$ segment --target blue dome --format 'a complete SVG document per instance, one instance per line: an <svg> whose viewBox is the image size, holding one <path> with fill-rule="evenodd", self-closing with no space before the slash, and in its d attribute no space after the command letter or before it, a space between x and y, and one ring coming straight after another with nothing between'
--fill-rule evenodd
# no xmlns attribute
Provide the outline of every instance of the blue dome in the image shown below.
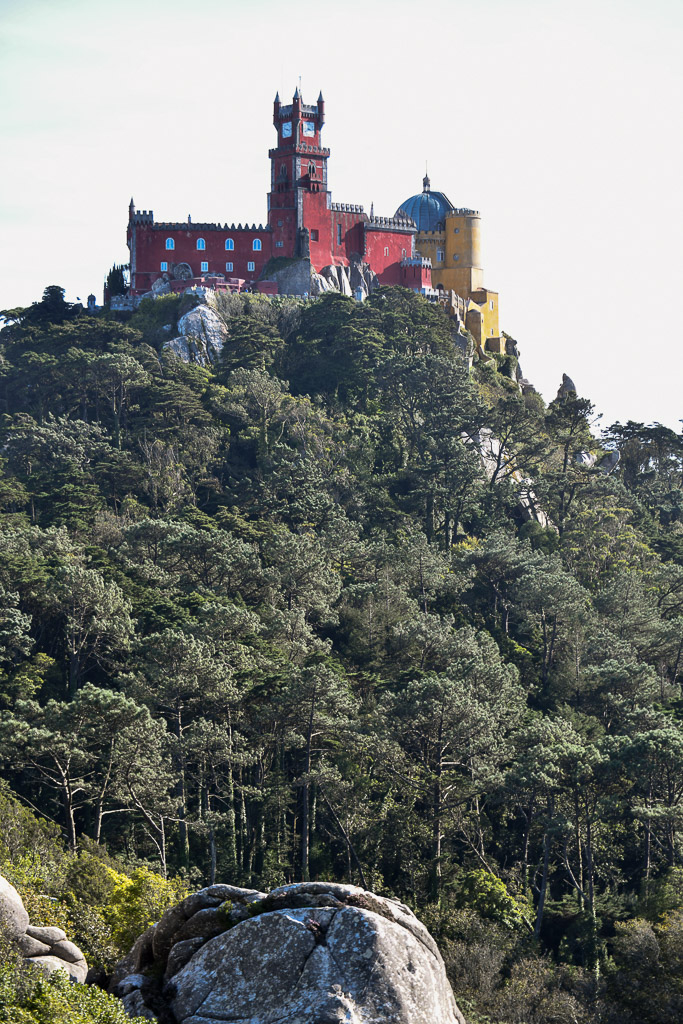
<svg viewBox="0 0 683 1024"><path fill-rule="evenodd" d="M423 182L425 190L420 194L412 196L403 203L396 212L396 216L405 215L414 221L419 232L444 230L444 222L446 215L455 209L449 199L441 192L431 192L429 178L425 177Z"/></svg>

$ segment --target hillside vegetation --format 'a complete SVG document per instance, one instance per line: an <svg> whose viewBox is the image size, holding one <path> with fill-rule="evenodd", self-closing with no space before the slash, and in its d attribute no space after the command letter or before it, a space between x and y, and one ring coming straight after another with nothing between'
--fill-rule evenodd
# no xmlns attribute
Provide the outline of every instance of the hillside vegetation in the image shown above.
<svg viewBox="0 0 683 1024"><path fill-rule="evenodd" d="M409 291L382 288L362 305L333 293L317 301L218 296L229 334L221 363L210 370L181 362L162 348L193 299L174 296L143 303L134 315L86 314L49 287L40 303L6 313L0 340L0 753L3 817L15 823L0 842L0 871L18 886L33 916L65 921L94 964L107 968L139 932L187 888L219 880L261 888L306 878L349 880L410 903L439 940L458 1001L473 1024L665 1023L683 1018L683 732L680 678L683 647L683 438L660 425L615 424L600 437L590 402L567 390L546 407L538 394L519 394L511 357L478 364L469 373L446 315ZM519 474L529 478L550 525L525 521L518 503ZM484 472L478 440L489 431L504 444ZM619 468L607 475L583 456L618 449ZM24 1005L12 962L0 1006Z"/></svg>

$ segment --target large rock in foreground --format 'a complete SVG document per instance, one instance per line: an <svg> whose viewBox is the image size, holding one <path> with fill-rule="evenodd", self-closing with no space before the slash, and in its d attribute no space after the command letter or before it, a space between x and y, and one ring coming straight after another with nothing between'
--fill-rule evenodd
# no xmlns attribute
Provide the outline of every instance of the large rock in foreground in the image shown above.
<svg viewBox="0 0 683 1024"><path fill-rule="evenodd" d="M161 921L141 937L113 977L111 989L122 998L129 1012L165 1015L169 1008L178 1024L338 1024L465 1024L450 990L441 956L429 933L406 906L352 886L323 883L305 883L276 889L267 894L216 885L200 891L165 913ZM162 985L148 980L163 975Z"/></svg>
<svg viewBox="0 0 683 1024"><path fill-rule="evenodd" d="M18 892L4 877L0 875L0 933L12 943L23 955L24 961L49 974L56 970L60 970L68 974L71 980L77 982L85 982L88 969L86 961L80 949L66 938L66 934L62 929L54 927L37 927L29 924L29 917Z"/></svg>

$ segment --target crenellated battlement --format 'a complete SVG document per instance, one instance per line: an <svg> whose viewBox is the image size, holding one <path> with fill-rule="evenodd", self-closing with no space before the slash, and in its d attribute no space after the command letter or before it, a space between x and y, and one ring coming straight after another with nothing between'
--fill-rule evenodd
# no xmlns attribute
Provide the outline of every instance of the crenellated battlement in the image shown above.
<svg viewBox="0 0 683 1024"><path fill-rule="evenodd" d="M226 231L271 232L272 229L270 225L255 224L249 225L236 224L206 223L200 223L191 221L177 222L157 222L145 221L145 223L150 223L153 229L161 231L177 230L196 232L209 232L213 231L222 233Z"/></svg>
<svg viewBox="0 0 683 1024"><path fill-rule="evenodd" d="M431 258L425 258L417 256L419 257L404 257L401 261L401 266L412 267L432 268L432 263Z"/></svg>
<svg viewBox="0 0 683 1024"><path fill-rule="evenodd" d="M374 216L365 223L365 229L372 231L395 231L417 233L417 228L412 219L404 218Z"/></svg>
<svg viewBox="0 0 683 1024"><path fill-rule="evenodd" d="M338 212L360 214L364 214L364 208L362 205L345 203L336 203L332 202L330 208L334 212Z"/></svg>

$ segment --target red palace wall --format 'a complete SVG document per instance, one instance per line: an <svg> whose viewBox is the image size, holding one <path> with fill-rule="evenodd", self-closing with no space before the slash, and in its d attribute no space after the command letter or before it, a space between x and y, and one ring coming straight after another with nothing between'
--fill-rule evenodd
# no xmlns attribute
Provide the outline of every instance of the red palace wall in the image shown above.
<svg viewBox="0 0 683 1024"><path fill-rule="evenodd" d="M406 287L416 291L421 291L424 289L431 288L431 263L426 260L417 258L403 263L401 267L402 277L401 284Z"/></svg>
<svg viewBox="0 0 683 1024"><path fill-rule="evenodd" d="M160 224L135 224L135 254L131 253L131 260L135 265L134 289L137 293L148 291L154 281L165 272L160 268L163 261L168 264L168 273L172 275L172 264L187 263L190 267L194 278L216 273L255 282L272 254L272 234L268 228L239 229L214 225ZM165 247L168 237L174 240L175 248L170 250ZM232 239L234 246L233 250L225 250L226 239ZM197 241L202 237L205 242L205 250L197 249ZM253 244L255 240L261 241L261 250L254 250ZM208 269L202 270L202 262L208 263ZM251 261L255 265L252 271L248 266ZM232 263L232 269L227 269L226 263Z"/></svg>
<svg viewBox="0 0 683 1024"><path fill-rule="evenodd" d="M412 255L413 235L410 231L402 232L372 229L366 226L365 231L365 246L364 259L372 268L383 285L404 285L404 277L401 265L401 260Z"/></svg>

